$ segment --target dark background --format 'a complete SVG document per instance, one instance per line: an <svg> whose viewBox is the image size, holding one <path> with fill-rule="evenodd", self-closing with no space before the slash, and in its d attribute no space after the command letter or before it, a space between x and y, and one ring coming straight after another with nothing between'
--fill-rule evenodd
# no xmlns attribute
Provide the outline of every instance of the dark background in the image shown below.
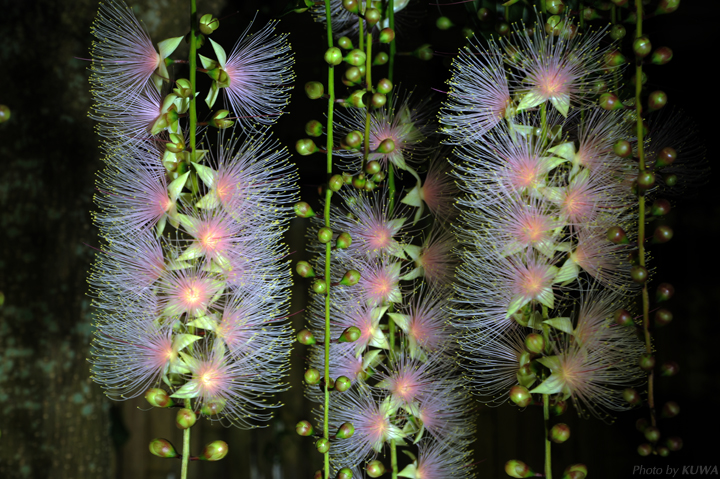
<svg viewBox="0 0 720 479"><path fill-rule="evenodd" d="M87 352L92 330L86 276L98 242L90 217L95 173L101 169L98 139L86 114L91 103L86 60L91 42L90 27L97 8L96 1L0 0L0 103L10 107L13 118L0 126L0 290L5 298L0 310L0 478L179 478L179 461L158 459L147 452L147 444L153 437L167 437L179 447L182 436L173 424L174 411L148 410L142 398L121 403L110 402L89 378ZM635 451L641 439L633 424L645 411L623 413L612 427L595 420L577 420L572 411L563 416L574 432L568 443L554 448L556 471L573 462L587 462L593 478L632 477L633 466L658 467L715 464L718 428L717 320L719 211L715 167L706 184L694 188L695 197L680 201L666 220L676 231L672 242L652 249L653 282L671 281L678 291L671 304L676 319L656 335L658 362L673 358L681 364L681 375L657 380L657 403L675 399L682 407L679 417L662 422L663 435L681 435L686 447L669 458L640 458ZM714 166L713 143L717 137L714 53L705 53L716 44L718 2L685 2L676 13L644 22L654 46L668 45L676 55L668 66L647 68L650 84L667 92L670 105L681 107L697 122L697 134L707 145L709 165ZM198 451L204 443L220 438L230 443L230 456L218 463L191 464L191 477L309 478L322 463L311 442L294 434L294 423L310 416L301 385L305 350L297 346L293 353L292 389L283 395L285 406L265 430L238 431L203 422L193 429L193 451ZM518 411L508 406L492 409L478 404L478 438L475 457L480 477L506 477L501 468L507 459L518 458L541 470L542 461L542 420L537 410ZM278 121L275 132L290 149L303 134L303 123L313 118L321 120L325 102L310 102L303 94L302 85L309 80L325 80L323 25L313 22L310 14L290 14L283 17L278 29L289 32L296 58L297 81L289 112ZM450 56L463 41L458 28L443 33L434 28L438 6L415 7L418 23L403 26L400 49L411 49L427 41L441 54L426 64L411 57L398 57L397 72L419 93L444 88ZM229 48L258 8L257 27L283 11L283 1L250 2L213 0L199 3L200 13L211 12L223 19L215 38ZM136 8L155 41L184 33L188 9L185 1L140 1ZM324 157L294 157L300 169L303 200L316 201L318 184L323 180ZM304 257L304 223L297 219L288 234L294 261ZM460 24L465 16L463 5L443 6L440 11ZM302 310L306 288L297 280L292 311ZM302 328L302 313L293 317L296 329ZM429 9L429 20L420 18L423 8Z"/></svg>

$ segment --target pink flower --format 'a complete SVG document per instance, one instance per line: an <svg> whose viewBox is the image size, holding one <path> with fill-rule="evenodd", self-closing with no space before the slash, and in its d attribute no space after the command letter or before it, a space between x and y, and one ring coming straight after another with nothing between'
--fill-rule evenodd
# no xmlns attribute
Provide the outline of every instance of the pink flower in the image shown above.
<svg viewBox="0 0 720 479"><path fill-rule="evenodd" d="M473 451L468 449L466 444L460 447L456 446L451 446L443 441L437 442L433 441L423 440L419 445L419 451L415 469L415 477L419 479L467 479L474 476L474 469L472 464Z"/></svg>
<svg viewBox="0 0 720 479"><path fill-rule="evenodd" d="M609 227L605 224L595 227L590 226L577 228L577 247L569 258L604 286L622 294L634 294L640 286L631 280L630 271L632 265L630 258L631 248L616 245L606 239L606 232Z"/></svg>
<svg viewBox="0 0 720 479"><path fill-rule="evenodd" d="M207 308L218 300L217 295L222 292L224 286L223 282L196 267L196 268L174 270L166 273L163 278L162 301L165 306L164 314L168 316L178 316L186 313L190 317L201 316L206 312Z"/></svg>

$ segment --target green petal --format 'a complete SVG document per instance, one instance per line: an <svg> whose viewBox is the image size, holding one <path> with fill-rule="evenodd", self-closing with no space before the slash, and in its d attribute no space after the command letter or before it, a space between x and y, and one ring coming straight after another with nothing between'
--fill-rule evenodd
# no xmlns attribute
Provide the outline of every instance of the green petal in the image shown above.
<svg viewBox="0 0 720 479"><path fill-rule="evenodd" d="M531 393L548 394L553 394L561 392L563 390L564 382L559 374L553 373L544 381L538 386L532 390L528 391Z"/></svg>
<svg viewBox="0 0 720 479"><path fill-rule="evenodd" d="M572 323L569 317L556 317L543 321L543 323L548 324L555 328L568 334L573 335L573 328Z"/></svg>
<svg viewBox="0 0 720 479"><path fill-rule="evenodd" d="M209 39L217 58L219 64L224 70L226 64L227 56L222 46L217 43L211 39Z"/></svg>

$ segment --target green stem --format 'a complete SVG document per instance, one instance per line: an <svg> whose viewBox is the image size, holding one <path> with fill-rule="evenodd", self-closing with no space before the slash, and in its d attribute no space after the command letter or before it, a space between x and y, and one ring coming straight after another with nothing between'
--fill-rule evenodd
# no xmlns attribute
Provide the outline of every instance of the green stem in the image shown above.
<svg viewBox="0 0 720 479"><path fill-rule="evenodd" d="M188 465L190 454L190 431L191 427L183 430L183 451L182 456L181 475L181 479L187 479L187 473ZM191 409L191 399L185 399L184 404L186 408Z"/></svg>
<svg viewBox="0 0 720 479"><path fill-rule="evenodd" d="M191 6L191 21L190 44L189 55L190 81L192 93L189 109L189 135L192 161L195 161L196 143L197 117L196 102L195 96L196 88L196 71L197 67L196 52L196 37L197 15L196 0L190 0Z"/></svg>
<svg viewBox="0 0 720 479"><path fill-rule="evenodd" d="M552 479L552 471L551 446L552 444L550 440L549 429L550 428L549 423L550 418L549 413L549 394L543 394L543 411L544 421L545 443L545 464L544 468L545 472L545 479Z"/></svg>
<svg viewBox="0 0 720 479"><path fill-rule="evenodd" d="M391 461L392 475L392 479L397 479L398 471L397 455L395 439L392 439L390 444L391 450Z"/></svg>
<svg viewBox="0 0 720 479"><path fill-rule="evenodd" d="M390 49L388 65L388 79L393 83L394 63L396 52L396 42L394 38L390 43ZM394 31L394 0L389 0L387 6L387 15L389 22L389 28Z"/></svg>
<svg viewBox="0 0 720 479"><path fill-rule="evenodd" d="M369 103L366 107L365 127L364 136L364 148L363 159L360 170L362 172L364 167L368 163L368 159L370 151L370 137L371 115L371 106ZM372 53L372 37L371 33L367 33L366 58L366 70L365 74L366 80L366 90L369 94L373 92L371 71L372 63L371 59Z"/></svg>

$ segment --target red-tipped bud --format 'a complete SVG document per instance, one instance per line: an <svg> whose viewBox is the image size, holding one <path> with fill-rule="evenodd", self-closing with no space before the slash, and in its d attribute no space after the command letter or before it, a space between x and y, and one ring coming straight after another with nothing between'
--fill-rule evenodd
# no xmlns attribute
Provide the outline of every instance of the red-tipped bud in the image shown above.
<svg viewBox="0 0 720 479"><path fill-rule="evenodd" d="M377 460L373 460L366 465L366 471L369 477L376 478L382 476L385 472L385 467L381 461Z"/></svg>
<svg viewBox="0 0 720 479"><path fill-rule="evenodd" d="M554 425L550 430L549 437L551 441L559 444L564 442L568 440L570 436L570 427L563 423L559 423Z"/></svg>
<svg viewBox="0 0 720 479"><path fill-rule="evenodd" d="M619 50L613 50L613 51L606 53L604 57L605 66L609 69L614 69L628 62Z"/></svg>
<svg viewBox="0 0 720 479"><path fill-rule="evenodd" d="M348 270L345 274L339 283L344 286L352 286L356 285L359 281L361 276L357 270Z"/></svg>
<svg viewBox="0 0 720 479"><path fill-rule="evenodd" d="M657 442L660 438L660 432L658 428L651 426L649 426L645 428L644 433L645 438L652 443L653 443Z"/></svg>
<svg viewBox="0 0 720 479"><path fill-rule="evenodd" d="M379 52L375 57L373 60L373 66L378 66L386 64L388 62L389 58L388 54L384 52Z"/></svg>
<svg viewBox="0 0 720 479"><path fill-rule="evenodd" d="M352 242L352 239L349 233L345 232L343 232L337 237L336 242L336 248L341 249L346 249L351 246Z"/></svg>
<svg viewBox="0 0 720 479"><path fill-rule="evenodd" d="M364 189L364 188L366 184L367 180L364 174L362 173L353 178L352 185L357 189Z"/></svg>
<svg viewBox="0 0 720 479"><path fill-rule="evenodd" d="M510 399L516 404L521 407L526 407L532 403L532 396L529 391L526 387L519 385L515 385L510 390Z"/></svg>
<svg viewBox="0 0 720 479"><path fill-rule="evenodd" d="M373 93L369 102L372 106L374 108L380 108L385 105L387 99L386 95L385 95L381 93Z"/></svg>
<svg viewBox="0 0 720 479"><path fill-rule="evenodd" d="M303 218L310 218L315 216L315 213L307 202L299 202L294 205L294 211L297 216Z"/></svg>
<svg viewBox="0 0 720 479"><path fill-rule="evenodd" d="M323 131L323 125L319 121L315 120L311 120L305 124L305 132L308 136L317 137L321 136Z"/></svg>
<svg viewBox="0 0 720 479"><path fill-rule="evenodd" d="M673 53L671 49L667 47L659 47L652 53L651 60L652 63L658 65L663 65L669 62L673 58Z"/></svg>
<svg viewBox="0 0 720 479"><path fill-rule="evenodd" d="M658 244L666 243L671 240L673 236L673 232L672 228L666 225L660 225L655 228L652 242Z"/></svg>
<svg viewBox="0 0 720 479"><path fill-rule="evenodd" d="M318 470L314 475L313 479L322 479L325 477L324 474L323 470Z"/></svg>
<svg viewBox="0 0 720 479"><path fill-rule="evenodd" d="M671 311L665 308L659 308L655 313L654 317L654 321L655 325L660 327L668 324L673 320L673 315Z"/></svg>
<svg viewBox="0 0 720 479"><path fill-rule="evenodd" d="M578 463L580 464L574 464L569 466L565 469L561 479L586 479L588 472L586 464Z"/></svg>
<svg viewBox="0 0 720 479"><path fill-rule="evenodd" d="M306 420L302 420L296 424L296 433L301 436L305 437L310 436L314 434L314 430L310 422Z"/></svg>
<svg viewBox="0 0 720 479"><path fill-rule="evenodd" d="M637 406L642 402L642 398L636 389L632 388L626 388L623 392L623 397L626 402L632 406Z"/></svg>
<svg viewBox="0 0 720 479"><path fill-rule="evenodd" d="M348 133L345 137L343 141L345 145L347 145L351 149L359 148L363 142L363 134L359 131L355 130Z"/></svg>
<svg viewBox="0 0 720 479"><path fill-rule="evenodd" d="M330 442L329 440L324 438L320 438L315 444L316 448L319 453L324 454L328 452L330 448Z"/></svg>
<svg viewBox="0 0 720 479"><path fill-rule="evenodd" d="M639 191L643 192L651 188L655 185L655 174L651 171L646 170L639 173L637 179L637 184Z"/></svg>
<svg viewBox="0 0 720 479"><path fill-rule="evenodd" d="M349 37L345 36L343 36L337 40L337 43L338 47L344 50L348 50L353 49L353 45L352 41Z"/></svg>
<svg viewBox="0 0 720 479"><path fill-rule="evenodd" d="M559 416L563 414L567 409L568 405L567 406L567 401L559 400L556 401L550 405L550 413L554 416Z"/></svg>
<svg viewBox="0 0 720 479"><path fill-rule="evenodd" d="M651 444L645 443L638 445L637 451L640 456L647 456L651 454L652 452L652 448Z"/></svg>
<svg viewBox="0 0 720 479"><path fill-rule="evenodd" d="M362 334L360 329L355 326L351 326L345 329L341 335L338 339L339 343L349 342L353 342L359 339Z"/></svg>
<svg viewBox="0 0 720 479"><path fill-rule="evenodd" d="M9 120L11 116L11 112L10 108L6 105L2 104L1 106L0 104L0 123L3 123Z"/></svg>
<svg viewBox="0 0 720 479"><path fill-rule="evenodd" d="M304 329L297 333L297 341L304 345L312 345L317 343L312 332L306 329Z"/></svg>
<svg viewBox="0 0 720 479"><path fill-rule="evenodd" d="M381 166L379 162L375 160L368 162L365 167L365 172L369 175L373 175L381 171Z"/></svg>
<svg viewBox="0 0 720 479"><path fill-rule="evenodd" d="M631 156L633 152L632 153L632 148L630 143L626 140L619 140L614 143L613 148L614 153L618 156L623 158L627 158Z"/></svg>
<svg viewBox="0 0 720 479"><path fill-rule="evenodd" d="M665 443L669 450L672 451L677 451L681 450L683 446L683 442L681 438L679 437L674 436L666 439Z"/></svg>
<svg viewBox="0 0 720 479"><path fill-rule="evenodd" d="M336 479L351 479L353 478L352 474L352 470L348 468L343 468L339 470L337 476L336 474Z"/></svg>
<svg viewBox="0 0 720 479"><path fill-rule="evenodd" d="M382 15L380 11L376 8L367 8L364 13L365 19L371 27L376 24L382 19Z"/></svg>
<svg viewBox="0 0 720 479"><path fill-rule="evenodd" d="M178 456L177 452L171 443L166 439L160 438L156 438L151 441L149 445L149 449L152 454L162 458L174 458Z"/></svg>
<svg viewBox="0 0 720 479"><path fill-rule="evenodd" d="M335 192L339 191L344 184L344 180L342 176L343 175L336 174L331 177L328 182L328 187L331 191Z"/></svg>
<svg viewBox="0 0 720 479"><path fill-rule="evenodd" d="M380 144L377 149L377 151L381 153L386 154L392 153L395 149L395 142L390 138L385 138Z"/></svg>
<svg viewBox="0 0 720 479"><path fill-rule="evenodd" d="M652 203L651 209L651 214L654 216L663 216L669 213L671 209L671 205L669 201L665 199L659 198Z"/></svg>
<svg viewBox="0 0 720 479"><path fill-rule="evenodd" d="M153 407L164 408L173 406L174 404L172 400L167 393L167 392L162 389L158 388L151 388L145 393L145 398Z"/></svg>
<svg viewBox="0 0 720 479"><path fill-rule="evenodd" d="M632 316L627 310L623 309L618 309L615 313L614 317L615 321L618 325L628 327L635 326Z"/></svg>
<svg viewBox="0 0 720 479"><path fill-rule="evenodd" d="M478 20L482 22L486 22L491 20L492 18L492 13L489 8L483 7L479 9L478 8L477 14Z"/></svg>
<svg viewBox="0 0 720 479"><path fill-rule="evenodd" d="M353 436L355 431L353 424L349 422L345 422L339 427L337 432L335 436L336 439L345 439L349 438Z"/></svg>
<svg viewBox="0 0 720 479"><path fill-rule="evenodd" d="M542 354L545 347L545 341L542 335L535 333L531 333L526 336L525 341L525 346L528 351L535 354Z"/></svg>
<svg viewBox="0 0 720 479"><path fill-rule="evenodd" d="M343 8L352 13L357 14L359 13L359 5L357 0L343 0L342 5L343 3Z"/></svg>
<svg viewBox="0 0 720 479"><path fill-rule="evenodd" d="M676 150L670 147L665 147L658 153L655 166L658 168L662 168L670 165L676 160L677 156Z"/></svg>
<svg viewBox="0 0 720 479"><path fill-rule="evenodd" d="M303 139L297 141L295 146L296 148L296 152L302 156L307 156L319 151L318 147L317 147L312 139L307 138Z"/></svg>
<svg viewBox="0 0 720 479"><path fill-rule="evenodd" d="M190 409L184 408L177 411L176 417L176 426L180 429L187 429L191 427L196 423L197 417L194 411Z"/></svg>
<svg viewBox="0 0 720 479"><path fill-rule="evenodd" d="M343 59L342 51L337 47L330 47L325 51L324 58L325 62L332 66L336 66L342 63ZM307 84L306 86L306 92L307 90Z"/></svg>
<svg viewBox="0 0 720 479"><path fill-rule="evenodd" d="M677 183L677 176L674 174L667 174L669 175L664 175L663 180L666 186L672 187L676 185Z"/></svg>
<svg viewBox="0 0 720 479"><path fill-rule="evenodd" d="M386 177L385 172L381 171L379 171L379 172L373 175L371 179L375 184L382 182L385 178Z"/></svg>
<svg viewBox="0 0 720 479"><path fill-rule="evenodd" d="M208 402L203 403L200 410L201 414L207 416L211 416L216 415L223 411L226 404L226 400L222 399L216 399L216 400Z"/></svg>
<svg viewBox="0 0 720 479"><path fill-rule="evenodd" d="M647 281L648 275L647 269L643 266L639 265L632 265L630 272L631 278L634 282L639 284L643 284Z"/></svg>
<svg viewBox="0 0 720 479"><path fill-rule="evenodd" d="M335 389L340 392L344 392L348 390L352 385L351 381L348 377L344 376L339 376L335 381Z"/></svg>
<svg viewBox="0 0 720 479"><path fill-rule="evenodd" d="M363 74L359 68L355 66L351 66L345 71L344 78L350 83L346 86L358 85L363 79Z"/></svg>
<svg viewBox="0 0 720 479"><path fill-rule="evenodd" d="M657 303L667 301L673 297L675 290L671 283L665 283L658 284L656 291L656 299Z"/></svg>
<svg viewBox="0 0 720 479"><path fill-rule="evenodd" d="M314 368L310 368L306 370L304 374L304 378L307 384L313 385L319 383L321 378L320 374L318 370Z"/></svg>
<svg viewBox="0 0 720 479"><path fill-rule="evenodd" d="M301 277L306 278L314 277L315 275L314 270L310 264L306 261L299 261L296 266L296 271Z"/></svg>
<svg viewBox="0 0 720 479"><path fill-rule="evenodd" d="M434 54L433 50L431 49L429 44L425 44L412 52L412 55L419 59L423 61L427 61L431 60Z"/></svg>
<svg viewBox="0 0 720 479"><path fill-rule="evenodd" d="M661 0L658 5L657 9L655 11L655 15L665 14L674 12L679 6L680 0Z"/></svg>
<svg viewBox="0 0 720 479"><path fill-rule="evenodd" d="M380 31L379 38L380 43L384 43L385 44L390 43L394 40L395 36L395 33L393 29L389 28L385 28Z"/></svg>
<svg viewBox="0 0 720 479"><path fill-rule="evenodd" d="M385 78L382 79L377 82L377 88L376 88L378 92L386 95L391 92L393 88L393 84L392 83L389 79Z"/></svg>
<svg viewBox="0 0 720 479"><path fill-rule="evenodd" d="M673 361L666 361L661 365L660 370L660 375L667 377L675 376L679 371L679 366L677 362Z"/></svg>
<svg viewBox="0 0 720 479"><path fill-rule="evenodd" d="M665 92L658 90L651 92L648 98L648 106L650 111L656 111L662 108L666 105L667 101L667 96Z"/></svg>
<svg viewBox="0 0 720 479"><path fill-rule="evenodd" d="M546 11L552 15L557 15L561 14L565 10L566 6L563 0L546 0Z"/></svg>
<svg viewBox="0 0 720 479"><path fill-rule="evenodd" d="M326 293L328 289L326 281L322 279L318 279L313 282L312 287L313 292L314 292L318 294L324 294Z"/></svg>
<svg viewBox="0 0 720 479"><path fill-rule="evenodd" d="M640 368L646 371L650 371L654 368L655 364L655 357L649 353L645 353L640 356L639 363Z"/></svg>
<svg viewBox="0 0 720 479"><path fill-rule="evenodd" d="M227 443L221 440L216 440L206 445L203 450L199 457L200 460L207 461L217 461L223 459L227 455L228 451L228 447Z"/></svg>
<svg viewBox="0 0 720 479"><path fill-rule="evenodd" d="M343 60L351 65L356 66L363 65L366 60L366 55L362 50L358 49L353 49L347 54Z"/></svg>
<svg viewBox="0 0 720 479"><path fill-rule="evenodd" d="M614 110L623 109L624 106L617 96L613 93L603 93L599 99L599 106L604 109L610 111Z"/></svg>
<svg viewBox="0 0 720 479"><path fill-rule="evenodd" d="M672 418L676 416L680 413L680 409L678 404L673 401L669 401L664 404L661 411L661 417L666 418Z"/></svg>
<svg viewBox="0 0 720 479"><path fill-rule="evenodd" d="M320 243L325 244L331 241L332 240L333 232L329 227L323 227L319 229L317 234L317 238Z"/></svg>
<svg viewBox="0 0 720 479"><path fill-rule="evenodd" d="M313 81L305 83L305 92L308 98L313 100L318 99L322 97L324 93L324 88L323 84L317 81Z"/></svg>
<svg viewBox="0 0 720 479"><path fill-rule="evenodd" d="M636 56L640 58L644 58L646 56L651 52L652 48L651 42L648 38L643 36L634 40L633 45L633 50Z"/></svg>
<svg viewBox="0 0 720 479"><path fill-rule="evenodd" d="M626 36L626 28L622 25L618 24L614 24L610 31L610 35L612 39L617 41L620 40Z"/></svg>
<svg viewBox="0 0 720 479"><path fill-rule="evenodd" d="M531 477L535 475L528 465L521 461L517 460L508 460L505 465L505 471L510 477L517 478L526 478Z"/></svg>

